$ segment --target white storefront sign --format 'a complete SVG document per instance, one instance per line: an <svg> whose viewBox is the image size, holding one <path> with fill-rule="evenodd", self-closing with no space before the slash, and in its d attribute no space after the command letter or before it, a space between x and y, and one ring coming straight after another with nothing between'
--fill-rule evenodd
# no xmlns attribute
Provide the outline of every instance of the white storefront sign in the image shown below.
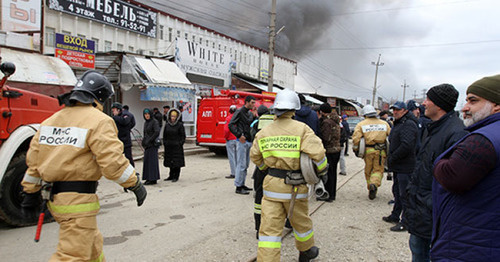
<svg viewBox="0 0 500 262"><path fill-rule="evenodd" d="M230 66L231 59L230 54L219 50L210 48L197 43L180 38L177 38L176 53L175 61L178 66L184 73L189 74L189 73L222 80L224 81L224 87L229 87L231 82L231 64Z"/></svg>
<svg viewBox="0 0 500 262"><path fill-rule="evenodd" d="M20 1L14 0L6 0L0 1L2 4L2 23L1 21L3 31L15 31L19 32L26 31L40 31L41 21L41 0L24 0Z"/></svg>

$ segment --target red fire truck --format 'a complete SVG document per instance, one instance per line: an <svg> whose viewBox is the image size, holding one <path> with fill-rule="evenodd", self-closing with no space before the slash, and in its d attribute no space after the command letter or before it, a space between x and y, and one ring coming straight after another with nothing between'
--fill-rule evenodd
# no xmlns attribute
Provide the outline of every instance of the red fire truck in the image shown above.
<svg viewBox="0 0 500 262"><path fill-rule="evenodd" d="M243 106L245 98L250 95L256 98L256 108L263 104L269 108L274 102L274 96L241 91L227 90L220 91L220 94L216 94L213 89L208 96L202 98L198 107L196 144L200 146L208 147L211 152L215 152L217 154L224 154L226 149L225 148L224 127L229 108L232 105L236 105L238 109Z"/></svg>
<svg viewBox="0 0 500 262"><path fill-rule="evenodd" d="M0 219L13 226L35 225L37 217L26 219L22 214L20 205L23 199L22 188L20 184L27 168L25 158L31 139L38 129L41 122L60 109L58 100L53 96L71 90L76 80L71 68L59 59L38 54L22 52L3 48L0 49L3 62L0 66L3 75L0 85L1 92L0 101ZM42 77L44 81L33 81L38 75ZM15 75L16 65L19 70ZM63 82L61 78L66 78ZM50 219L49 215L46 220Z"/></svg>

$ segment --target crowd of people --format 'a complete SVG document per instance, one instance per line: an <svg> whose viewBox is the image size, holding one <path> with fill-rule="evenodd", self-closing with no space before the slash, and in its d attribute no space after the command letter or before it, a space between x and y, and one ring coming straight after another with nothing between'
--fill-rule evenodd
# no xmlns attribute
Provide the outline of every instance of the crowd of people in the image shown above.
<svg viewBox="0 0 500 262"><path fill-rule="evenodd" d="M396 232L409 231L409 247L414 261L495 261L500 254L500 229L497 225L500 203L499 170L500 156L498 131L500 127L500 75L481 78L469 86L467 90L466 105L461 109L463 121L455 110L459 92L451 84L440 84L429 89L421 106L412 100L407 102L399 101L390 106L395 123L385 122L390 112L382 111L378 117L386 123L382 124L370 119L370 111L374 114L370 106L364 106L365 120L359 123L353 135L353 142L355 151L364 146L365 173L369 191L369 198L374 200L381 175L384 158L387 157L387 171L394 173L393 186L394 205L390 215L382 217L385 222L396 224L389 229Z"/></svg>
<svg viewBox="0 0 500 262"><path fill-rule="evenodd" d="M364 120L356 125L353 135L353 152L365 161L364 171L369 200L375 199L386 169L394 174L392 190L394 202L391 214L381 218L386 222L395 224L389 230L397 232L408 231L412 261L496 261L500 255L500 212L500 109L500 74L477 80L468 87L461 120L455 109L459 93L451 84L442 84L430 88L421 106L414 101L399 101L390 106L395 122L388 121L389 111L377 112L373 106L367 104L363 109ZM319 248L315 246L312 221L308 213L308 184L324 182L328 197L316 199L332 203L336 200L337 166L347 153L349 129L345 122L348 116L341 116L326 102L313 111L307 104L304 97L286 88L277 93L272 112L262 104L256 109L256 98L248 95L242 108L230 107L225 129L231 174L225 178L234 178L235 193L247 195L253 189L244 185L250 160L257 166L253 175L255 192L255 225L258 241L258 261L280 261L282 231L286 224L293 230L300 261L309 261L319 256ZM113 88L105 77L94 71L87 71L72 91L61 96L60 101L67 106L43 122L33 139L26 157L28 168L21 184L26 194L21 205L26 215L39 204L42 181L52 182L51 198L47 199L50 212L60 225L59 244L52 260L102 261L104 257L102 252L103 238L97 227L96 216L99 210L99 202L96 194L97 182L102 175L135 193L138 207L144 202L147 192L134 168L130 132L137 122L126 106L116 103L112 104L112 118L102 112L104 102L113 95ZM157 108L143 110L144 128L142 143L144 154L142 177L145 185L155 184L160 179L158 149L162 143L165 148L164 166L170 169L169 177L164 180L178 181L181 168L185 166L183 146L186 136L180 110L166 106L162 115ZM73 140L61 139L61 144L49 145L40 138L41 134L55 137L71 136ZM315 180L306 174L301 165L303 156L311 161ZM346 170L341 165L340 175L346 175ZM165 120L162 138L159 133Z"/></svg>
<svg viewBox="0 0 500 262"><path fill-rule="evenodd" d="M163 108L163 114L156 108L145 108L143 111L144 124L143 135L141 142L141 146L144 151L142 178L144 185L155 185L160 178L160 174L158 152L159 148L163 143L164 149L164 157L163 166L169 168L169 176L163 180L175 182L179 180L181 168L185 166L184 151L183 147L186 137L184 126L181 117L181 110L165 105ZM134 163L132 156L131 132L135 125L135 118L128 110L128 106L115 102L111 107L114 120L118 130L118 137L123 143L125 156L130 162L133 167ZM166 123L162 130L163 122ZM159 135L163 129L163 135Z"/></svg>

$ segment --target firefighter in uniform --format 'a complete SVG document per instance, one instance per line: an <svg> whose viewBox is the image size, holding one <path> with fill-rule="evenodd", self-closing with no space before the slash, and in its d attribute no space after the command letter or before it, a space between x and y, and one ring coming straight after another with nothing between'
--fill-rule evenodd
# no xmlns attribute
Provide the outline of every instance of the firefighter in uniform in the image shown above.
<svg viewBox="0 0 500 262"><path fill-rule="evenodd" d="M263 170L267 169L268 173L263 182L263 191L261 224L259 232L258 254L257 261L280 261L281 239L283 229L293 196L296 195L294 209L290 220L294 232L296 248L300 251L299 261L308 261L318 256L319 250L314 244L314 233L308 211L308 188L301 174L300 159L301 152L306 153L314 162L318 173L325 173L328 167L324 149L320 138L315 135L313 130L303 123L292 119L296 110L300 109L300 101L297 94L287 88L277 93L274 105L274 113L276 117L273 123L263 128L255 137L250 153L251 159L259 169ZM302 184L292 183L290 178L297 178L297 174L302 177Z"/></svg>
<svg viewBox="0 0 500 262"><path fill-rule="evenodd" d="M147 193L143 185L137 177L133 168L123 154L123 143L118 139L116 126L112 118L102 112L104 102L114 94L112 86L105 76L93 70L84 73L72 91L59 97L60 103L67 105L42 123L40 128L33 138L26 159L28 168L22 181L22 185L26 194L22 204L24 210L34 209L40 197L40 190L46 190L46 182L52 185L50 198L47 204L50 212L60 226L59 235L59 241L56 252L49 261L105 261L102 250L103 238L97 227L96 216L100 208L98 197L95 193L97 186L97 181L103 176L134 192L137 199L137 206L142 205Z"/></svg>
<svg viewBox="0 0 500 262"><path fill-rule="evenodd" d="M377 113L372 105L366 105L363 109L363 114L366 118L357 124L352 136L353 142L353 151L358 155L359 148L361 139L364 138L365 144L364 160L365 164L365 176L367 184L367 188L369 191L369 199L372 200L376 198L377 188L380 187L383 176L385 159L386 159L387 153L386 139L389 135L391 129L389 125L386 121L376 118Z"/></svg>

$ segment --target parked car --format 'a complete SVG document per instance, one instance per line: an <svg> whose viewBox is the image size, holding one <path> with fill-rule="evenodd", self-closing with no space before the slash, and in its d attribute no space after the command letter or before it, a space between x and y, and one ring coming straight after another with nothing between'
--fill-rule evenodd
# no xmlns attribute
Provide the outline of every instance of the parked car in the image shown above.
<svg viewBox="0 0 500 262"><path fill-rule="evenodd" d="M352 135L357 124L363 120L364 119L363 117L351 116L352 117L348 117L347 121L349 125L350 136L352 136Z"/></svg>

